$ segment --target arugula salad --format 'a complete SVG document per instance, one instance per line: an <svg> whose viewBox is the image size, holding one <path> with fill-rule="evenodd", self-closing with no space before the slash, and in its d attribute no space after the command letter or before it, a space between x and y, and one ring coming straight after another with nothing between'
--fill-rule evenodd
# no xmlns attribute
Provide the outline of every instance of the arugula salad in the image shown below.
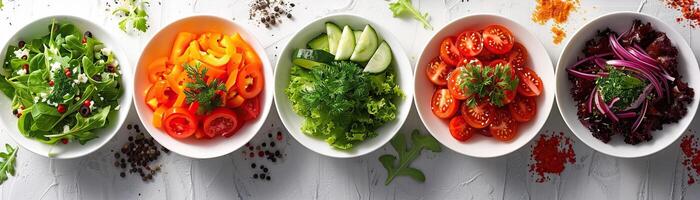
<svg viewBox="0 0 700 200"><path fill-rule="evenodd" d="M54 20L47 30L47 34L41 37L19 41L17 45L9 45L4 61L0 79L0 89L4 95L12 99L12 112L18 118L18 130L26 137L48 144L55 144L59 142L66 144L71 141L76 141L83 144L98 137L98 129L107 126L111 116L116 118L116 112L120 107L118 101L124 90L120 87L121 75L119 71L119 63L111 50L94 37L90 31L81 32L75 25L68 23L58 23Z"/></svg>
<svg viewBox="0 0 700 200"><path fill-rule="evenodd" d="M397 78L394 69L389 67L392 61L392 53L390 47L385 41L381 41L372 27L367 24L362 31L354 31L347 25L342 30L336 25L329 22L326 26L326 33L321 34L309 42L306 49L297 49L292 56L292 61L294 65L291 70L290 82L285 91L291 102L294 112L306 118L301 129L305 134L323 139L332 147L343 150L350 150L357 144L377 135L375 130L386 123L396 119L397 109L395 102L404 96L397 83Z"/></svg>

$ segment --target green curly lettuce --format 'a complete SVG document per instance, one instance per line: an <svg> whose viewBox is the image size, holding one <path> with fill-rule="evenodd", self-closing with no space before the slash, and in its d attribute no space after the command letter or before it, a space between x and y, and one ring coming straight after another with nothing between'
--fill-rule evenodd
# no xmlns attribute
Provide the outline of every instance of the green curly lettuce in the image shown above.
<svg viewBox="0 0 700 200"><path fill-rule="evenodd" d="M291 102L293 111L306 118L302 125L301 130L306 134L323 139L333 147L344 150L352 149L354 145L377 135L375 130L389 121L396 119L397 107L394 101L403 97L403 93L397 84L395 74L390 70L377 74L364 73L362 67L351 61L337 61L329 64L324 64L310 70L297 66L292 67L291 72L290 83L285 91Z"/></svg>

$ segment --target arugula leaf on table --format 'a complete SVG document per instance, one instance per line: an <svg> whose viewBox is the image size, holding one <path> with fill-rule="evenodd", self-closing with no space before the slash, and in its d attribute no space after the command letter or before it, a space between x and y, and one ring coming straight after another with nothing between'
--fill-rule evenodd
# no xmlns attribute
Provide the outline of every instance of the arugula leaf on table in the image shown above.
<svg viewBox="0 0 700 200"><path fill-rule="evenodd" d="M379 160L387 171L387 178L384 185L389 185L396 176L408 176L419 182L425 182L425 175L418 169L410 167L411 162L416 159L424 148L434 152L441 152L441 147L437 140L435 140L431 135L421 135L418 130L414 130L411 135L412 147L408 148L403 134L397 134L390 142L392 146L396 151L398 155L398 164L395 156L387 154L379 157Z"/></svg>
<svg viewBox="0 0 700 200"><path fill-rule="evenodd" d="M0 158L2 158L2 161L0 161L0 184L1 184L8 179L8 174L12 175L13 177L15 174L15 164L18 147L13 147L8 144L5 144L6 152L0 152Z"/></svg>
<svg viewBox="0 0 700 200"><path fill-rule="evenodd" d="M429 22L428 21L428 13L423 14L419 11L413 7L411 0L397 0L396 2L392 3L389 4L389 8L392 12L394 17L397 17L407 12L411 14L415 19L421 22L426 29L431 30L433 29Z"/></svg>
<svg viewBox="0 0 700 200"><path fill-rule="evenodd" d="M133 28L145 33L148 27L147 22L148 14L146 13L144 5L148 3L147 1L143 0L123 0L124 5L119 7L115 10L113 12L114 15L121 13L124 17L119 23L119 27L122 31L127 32L126 28L129 21L132 23Z"/></svg>
<svg viewBox="0 0 700 200"><path fill-rule="evenodd" d="M4 6L3 2L4 1L0 0L0 8L1 10Z"/></svg>

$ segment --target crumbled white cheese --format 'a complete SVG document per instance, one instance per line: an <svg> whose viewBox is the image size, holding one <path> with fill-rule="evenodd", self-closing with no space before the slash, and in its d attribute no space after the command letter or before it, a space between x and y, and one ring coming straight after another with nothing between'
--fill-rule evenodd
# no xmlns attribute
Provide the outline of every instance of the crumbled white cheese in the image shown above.
<svg viewBox="0 0 700 200"><path fill-rule="evenodd" d="M88 77L83 73L79 74L78 73L77 79L73 80L77 83L86 83L88 81Z"/></svg>
<svg viewBox="0 0 700 200"><path fill-rule="evenodd" d="M111 54L112 52L113 51L109 48L105 47L106 48L103 48L100 50L103 55L107 55L107 56Z"/></svg>
<svg viewBox="0 0 700 200"><path fill-rule="evenodd" d="M16 73L21 76L26 74L28 72L24 69L19 69Z"/></svg>
<svg viewBox="0 0 700 200"><path fill-rule="evenodd" d="M61 69L61 66L59 62L55 62L51 64L51 71L56 71Z"/></svg>
<svg viewBox="0 0 700 200"><path fill-rule="evenodd" d="M73 99L76 101L80 101L80 97L77 96Z"/></svg>
<svg viewBox="0 0 700 200"><path fill-rule="evenodd" d="M70 127L68 125L64 125L63 128L63 133L66 133L70 131Z"/></svg>
<svg viewBox="0 0 700 200"><path fill-rule="evenodd" d="M113 109L116 111L120 110L120 105L118 105Z"/></svg>
<svg viewBox="0 0 700 200"><path fill-rule="evenodd" d="M100 96L101 97L99 97L101 101L104 101L104 98Z"/></svg>
<svg viewBox="0 0 700 200"><path fill-rule="evenodd" d="M40 98L38 96L34 96L34 100L33 98L34 103L38 103Z"/></svg>
<svg viewBox="0 0 700 200"><path fill-rule="evenodd" d="M75 74L78 72L78 68L76 67L72 69L72 73Z"/></svg>
<svg viewBox="0 0 700 200"><path fill-rule="evenodd" d="M42 93L39 93L39 98L40 96L43 100L44 99L48 98L48 94L44 92L40 92Z"/></svg>
<svg viewBox="0 0 700 200"><path fill-rule="evenodd" d="M14 53L17 58L21 58L25 56L28 56L29 54L29 50L25 48L20 48L22 49L19 49L15 51L14 52Z"/></svg>
<svg viewBox="0 0 700 200"><path fill-rule="evenodd" d="M112 63L113 66L115 67L119 66L119 63L115 58Z"/></svg>
<svg viewBox="0 0 700 200"><path fill-rule="evenodd" d="M59 51L59 49L57 48L51 48L49 49L50 53L52 53L53 55L57 55Z"/></svg>

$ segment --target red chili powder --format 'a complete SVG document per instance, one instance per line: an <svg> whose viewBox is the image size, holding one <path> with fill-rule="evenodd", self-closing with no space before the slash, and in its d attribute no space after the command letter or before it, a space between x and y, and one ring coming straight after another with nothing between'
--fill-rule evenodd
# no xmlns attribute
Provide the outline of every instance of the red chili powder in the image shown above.
<svg viewBox="0 0 700 200"><path fill-rule="evenodd" d="M695 177L698 177L700 174L700 145L697 138L693 135L687 135L682 138L680 146L682 151L684 155L684 159L682 163L685 167L688 174L688 179L687 184L691 185L695 183Z"/></svg>
<svg viewBox="0 0 700 200"><path fill-rule="evenodd" d="M687 21L689 22L689 26L693 28L700 27L700 1L696 0L664 0L664 1L668 7L676 10L682 12L682 17L679 17L675 20L678 22Z"/></svg>
<svg viewBox="0 0 700 200"><path fill-rule="evenodd" d="M530 166L529 172L531 172L533 176L537 176L536 182L541 183L551 179L547 176L552 174L559 175L564 171L567 163L574 164L576 161L576 155L573 149L573 143L571 139L565 136L563 132L558 133L553 133L550 135L542 133L537 140L535 145L532 149Z"/></svg>

